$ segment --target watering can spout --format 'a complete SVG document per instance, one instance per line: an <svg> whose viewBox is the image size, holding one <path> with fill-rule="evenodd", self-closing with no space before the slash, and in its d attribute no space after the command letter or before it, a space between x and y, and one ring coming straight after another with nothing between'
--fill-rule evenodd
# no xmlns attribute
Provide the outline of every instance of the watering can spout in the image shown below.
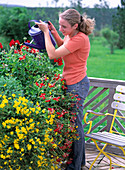
<svg viewBox="0 0 125 170"><path fill-rule="evenodd" d="M31 43L30 43L24 42L23 44L32 48L35 48L41 51L42 50L46 50L45 45L44 33L38 28L38 25L35 25L31 27L30 24L32 22L40 22L36 20L30 20L28 23L29 30L28 33L32 38L32 39ZM54 46L56 45L56 43L53 37L52 36L50 30L49 32L49 36L50 34L51 41ZM33 40L34 42L34 44L32 44Z"/></svg>
<svg viewBox="0 0 125 170"><path fill-rule="evenodd" d="M41 50L43 48L39 45L33 44L25 42L22 44L32 48L37 48L35 49Z"/></svg>

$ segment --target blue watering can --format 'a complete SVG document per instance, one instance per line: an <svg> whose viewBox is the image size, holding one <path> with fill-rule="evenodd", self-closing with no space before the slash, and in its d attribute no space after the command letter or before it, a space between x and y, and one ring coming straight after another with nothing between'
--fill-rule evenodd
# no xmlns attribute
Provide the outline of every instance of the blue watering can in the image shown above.
<svg viewBox="0 0 125 170"><path fill-rule="evenodd" d="M41 51L41 52L46 50L45 45L44 33L39 29L38 25L35 25L31 27L30 24L32 22L40 22L36 20L30 20L28 23L29 30L28 33L32 38L32 41L30 43L24 42L23 44L30 47L35 48ZM56 43L53 37L52 36L51 32L49 30L49 34L53 45L54 45L55 47ZM35 44L32 44L33 41Z"/></svg>

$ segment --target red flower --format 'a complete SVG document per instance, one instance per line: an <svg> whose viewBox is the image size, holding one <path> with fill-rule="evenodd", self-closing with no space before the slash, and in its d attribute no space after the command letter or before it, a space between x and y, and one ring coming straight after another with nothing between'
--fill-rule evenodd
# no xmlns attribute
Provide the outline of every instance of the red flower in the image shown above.
<svg viewBox="0 0 125 170"><path fill-rule="evenodd" d="M30 43L30 40L29 40L24 41Z"/></svg>
<svg viewBox="0 0 125 170"><path fill-rule="evenodd" d="M15 43L14 39L12 39L9 44L10 46L11 47L15 45Z"/></svg>
<svg viewBox="0 0 125 170"><path fill-rule="evenodd" d="M12 39L9 44L10 46L11 47L15 45L15 44L19 44L20 46L20 44L19 40L14 41L14 39Z"/></svg>
<svg viewBox="0 0 125 170"><path fill-rule="evenodd" d="M2 43L0 43L0 48L3 49Z"/></svg>
<svg viewBox="0 0 125 170"><path fill-rule="evenodd" d="M53 98L53 100L59 101L60 97L55 98L57 97Z"/></svg>
<svg viewBox="0 0 125 170"><path fill-rule="evenodd" d="M49 83L49 86L50 88L55 86L56 83L52 84Z"/></svg>
<svg viewBox="0 0 125 170"><path fill-rule="evenodd" d="M50 102L50 100L46 100L45 102Z"/></svg>
<svg viewBox="0 0 125 170"><path fill-rule="evenodd" d="M61 77L61 81L64 81L66 79L62 78Z"/></svg>
<svg viewBox="0 0 125 170"><path fill-rule="evenodd" d="M64 159L65 158L69 156L69 154L65 153L63 155Z"/></svg>
<svg viewBox="0 0 125 170"><path fill-rule="evenodd" d="M77 98L78 101L82 100L80 99L82 98Z"/></svg>
<svg viewBox="0 0 125 170"><path fill-rule="evenodd" d="M60 162L62 160L59 158L55 160L58 162Z"/></svg>
<svg viewBox="0 0 125 170"><path fill-rule="evenodd" d="M32 48L30 52L31 53L35 54L35 53L39 52L39 50Z"/></svg>
<svg viewBox="0 0 125 170"><path fill-rule="evenodd" d="M47 99L45 97L46 94L45 93L41 93L40 97L43 99Z"/></svg>
<svg viewBox="0 0 125 170"><path fill-rule="evenodd" d="M36 81L36 86L40 87L39 86L39 85Z"/></svg>
<svg viewBox="0 0 125 170"><path fill-rule="evenodd" d="M17 41L16 39L15 44L19 44L20 46L20 43L18 39Z"/></svg>
<svg viewBox="0 0 125 170"><path fill-rule="evenodd" d="M71 164L73 159L71 157L67 162L67 164Z"/></svg>
<svg viewBox="0 0 125 170"><path fill-rule="evenodd" d="M63 85L62 88L63 90L67 89L67 87Z"/></svg>
<svg viewBox="0 0 125 170"><path fill-rule="evenodd" d="M19 60L23 60L26 59L26 55L24 55L24 56L19 58Z"/></svg>
<svg viewBox="0 0 125 170"><path fill-rule="evenodd" d="M40 83L40 88L41 88L46 85L44 83Z"/></svg>
<svg viewBox="0 0 125 170"><path fill-rule="evenodd" d="M60 112L57 112L57 115L60 115Z"/></svg>
<svg viewBox="0 0 125 170"><path fill-rule="evenodd" d="M14 53L17 54L18 54L19 51L14 49Z"/></svg>
<svg viewBox="0 0 125 170"><path fill-rule="evenodd" d="M59 59L54 59L54 62L57 62L59 66L63 65L62 58L57 58Z"/></svg>

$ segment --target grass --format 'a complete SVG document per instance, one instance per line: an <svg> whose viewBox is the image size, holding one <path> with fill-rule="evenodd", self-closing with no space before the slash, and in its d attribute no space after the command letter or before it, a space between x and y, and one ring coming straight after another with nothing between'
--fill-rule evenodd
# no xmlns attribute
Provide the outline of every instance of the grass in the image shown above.
<svg viewBox="0 0 125 170"><path fill-rule="evenodd" d="M114 50L114 54L110 54L110 49L107 47L103 46L101 38L94 38L96 39L92 42L91 47L90 53L87 64L87 73L88 77L104 78L108 79L125 80L124 72L125 64L125 49L119 50L121 49L116 49Z"/></svg>
<svg viewBox="0 0 125 170"><path fill-rule="evenodd" d="M87 73L88 77L104 78L108 79L125 80L125 49L119 50L121 49L116 49L114 50L114 54L110 54L110 49L107 47L103 46L102 39L99 37L95 37L93 41L91 43L90 55L89 55L87 63ZM62 72L63 66L62 66L58 68L62 69L61 70L61 74Z"/></svg>

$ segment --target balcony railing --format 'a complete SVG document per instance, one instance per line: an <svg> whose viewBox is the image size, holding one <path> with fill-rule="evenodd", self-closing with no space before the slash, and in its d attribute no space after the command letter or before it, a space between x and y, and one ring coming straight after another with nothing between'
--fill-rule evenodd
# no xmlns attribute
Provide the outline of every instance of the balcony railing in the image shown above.
<svg viewBox="0 0 125 170"><path fill-rule="evenodd" d="M105 79L99 78L95 78L89 77L90 83L90 90L84 104L84 114L86 110L92 110L97 112L106 113L113 113L113 109L110 107L113 100L113 96L117 85L124 85L125 87L125 81L119 80ZM93 116L91 118L89 114L89 118L93 121L93 124L91 132L98 131L105 131L103 130L109 131L109 129L111 125L112 117L110 116L103 117ZM116 119L115 121L117 128L119 128L121 132L125 133L125 129L123 125L125 124L125 120L121 119ZM87 147L95 147L94 144L93 146L90 139L87 139L86 144ZM83 126L85 132L87 132L87 131L89 127L85 124ZM123 114L120 112L117 113L121 116ZM118 130L115 128L114 126L114 130Z"/></svg>

